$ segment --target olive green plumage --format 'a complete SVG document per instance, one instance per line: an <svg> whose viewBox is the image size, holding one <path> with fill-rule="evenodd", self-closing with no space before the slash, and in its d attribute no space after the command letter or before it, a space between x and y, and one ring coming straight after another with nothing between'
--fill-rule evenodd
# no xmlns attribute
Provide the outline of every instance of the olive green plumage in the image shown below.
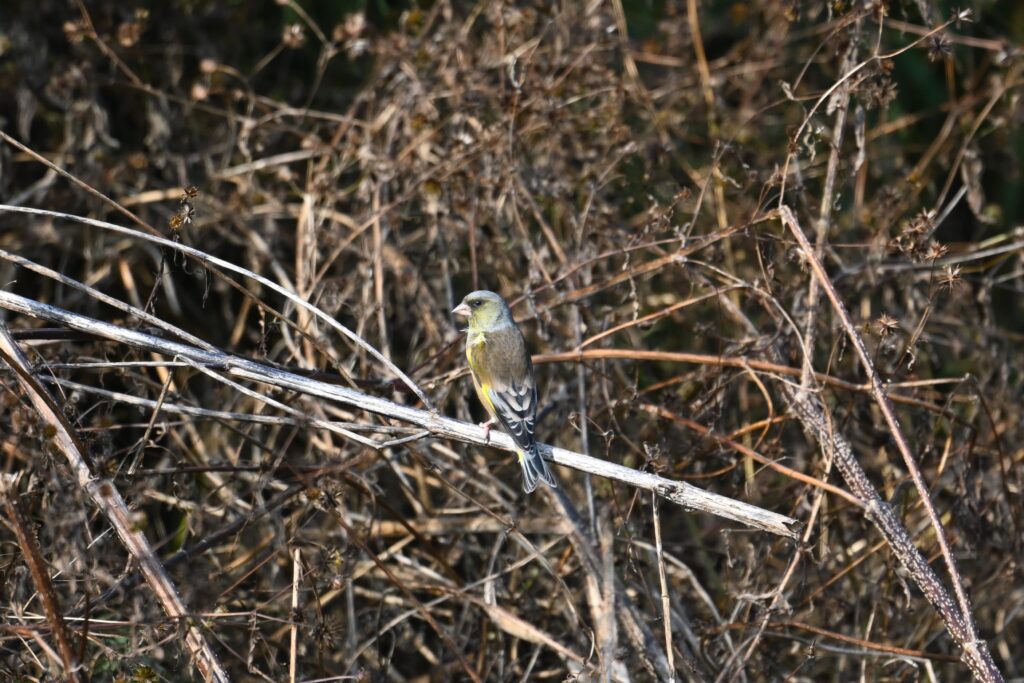
<svg viewBox="0 0 1024 683"><path fill-rule="evenodd" d="M531 360L522 335L515 323L508 305L498 294L488 291L476 291L467 295L453 313L467 316L469 324L467 331L466 354L477 395L494 421L498 422L513 439L519 448L519 459L524 475L523 489L528 493L532 492L540 481L554 488L557 484L551 472L539 452L534 435L538 399Z"/></svg>

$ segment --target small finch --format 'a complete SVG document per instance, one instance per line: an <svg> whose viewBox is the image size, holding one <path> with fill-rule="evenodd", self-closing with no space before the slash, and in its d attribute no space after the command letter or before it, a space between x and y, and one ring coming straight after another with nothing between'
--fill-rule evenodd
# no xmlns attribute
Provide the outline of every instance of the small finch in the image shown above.
<svg viewBox="0 0 1024 683"><path fill-rule="evenodd" d="M475 389L479 398L492 418L485 426L498 422L508 432L518 447L518 458L524 474L523 488L527 493L533 492L539 481L556 488L556 482L547 464L539 452L534 433L538 400L531 359L521 332L515 323L507 303L498 294L488 291L475 291L466 296L452 313L468 317L466 353Z"/></svg>

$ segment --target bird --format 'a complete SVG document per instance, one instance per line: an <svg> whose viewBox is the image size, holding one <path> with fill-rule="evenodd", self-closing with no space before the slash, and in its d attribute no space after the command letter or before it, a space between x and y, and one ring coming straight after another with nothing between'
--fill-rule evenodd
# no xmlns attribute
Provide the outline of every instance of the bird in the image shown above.
<svg viewBox="0 0 1024 683"><path fill-rule="evenodd" d="M468 318L466 354L477 396L492 418L482 425L489 432L492 425L498 422L512 438L518 449L518 459L523 471L523 490L530 494L541 481L553 488L558 487L555 478L539 451L534 432L538 399L532 364L522 333L514 321L509 305L498 293L480 290L467 294L459 305L451 313Z"/></svg>

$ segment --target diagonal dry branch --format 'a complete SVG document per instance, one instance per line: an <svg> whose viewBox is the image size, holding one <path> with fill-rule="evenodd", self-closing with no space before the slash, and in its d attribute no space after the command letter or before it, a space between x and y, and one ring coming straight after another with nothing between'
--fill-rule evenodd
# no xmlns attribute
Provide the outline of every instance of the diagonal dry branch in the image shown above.
<svg viewBox="0 0 1024 683"><path fill-rule="evenodd" d="M978 679L984 681L1003 681L1002 677L991 656L986 643L978 637L970 603L939 516L931 500L929 490L897 418L894 409L863 340L813 248L789 207L784 205L778 209L779 218L796 240L802 253L830 303L868 377L872 395L887 424L891 436L902 457L917 490L938 541L959 606L954 602L913 542L909 534L891 509L881 498L869 481L847 445L836 438L827 422L809 400L807 392L784 387L795 413L826 443L830 443L835 451L837 465L852 490L866 502L869 516L886 538L893 550L945 621L952 636L963 649L963 659Z"/></svg>
<svg viewBox="0 0 1024 683"><path fill-rule="evenodd" d="M784 400L804 428L819 444L828 461L839 471L849 489L860 501L866 517L881 533L890 549L939 615L952 637L963 648L962 659L980 681L1000 683L1003 679L991 656L985 642L977 639L973 624L967 626L959 608L929 562L915 545L910 533L870 480L858 461L850 442L836 430L827 409L818 398L819 385L806 388L789 381L776 379ZM746 646L747 657L751 654L768 626L772 612L782 603L784 586L793 575L788 573L781 586L777 588L771 605L762 616L758 631ZM752 336L761 336L756 326L728 297L722 297L722 308ZM840 307L841 317L849 321L849 316L820 263L813 260L815 277L824 278L823 289L834 306ZM801 230L787 206L782 210L776 209L764 215L780 220L792 230ZM769 344L762 350L768 363L776 365L782 363L783 355L775 345ZM766 309L781 323L782 315L777 302L765 295L762 299ZM809 240L800 232L801 251L811 260L815 258ZM795 331L796 327L792 320L787 320L789 328ZM888 402L889 396L883 391L881 396ZM811 378L820 379L817 373L811 373ZM884 410L893 411L890 402Z"/></svg>
<svg viewBox="0 0 1024 683"><path fill-rule="evenodd" d="M72 428L55 402L43 385L33 376L30 364L10 335L5 324L0 323L0 356L10 367L35 409L52 433L53 444L64 454L76 476L78 485L87 492L115 530L124 546L138 565L161 607L171 619L180 620L185 631L185 642L205 680L226 683L229 679L199 627L192 620L176 589L145 535L138 529L120 493L111 481L94 475L86 458L86 454Z"/></svg>
<svg viewBox="0 0 1024 683"><path fill-rule="evenodd" d="M48 568L31 525L20 506L13 485L4 479L17 475L0 475L0 507L8 518L8 522L14 533L25 563L28 567L40 599L63 665L63 674L67 683L77 683L81 680L78 674L78 659L72 647L71 634L64 619Z"/></svg>
<svg viewBox="0 0 1024 683"><path fill-rule="evenodd" d="M183 253L208 267L215 267L242 275L279 294L299 308L309 313L367 352L390 372L403 382L426 406L430 407L429 401L418 385L379 351L335 319L286 288L252 271L187 245L143 232L106 222L65 213L27 207L22 207L0 204L0 212L6 211L59 218L81 223L156 244Z"/></svg>
<svg viewBox="0 0 1024 683"><path fill-rule="evenodd" d="M106 323L4 291L0 291L0 307L138 348L166 355L176 359L187 359L190 363L223 372L233 377L254 381L341 403L420 427L435 436L515 452L514 442L506 434L487 431L480 426L445 417L435 412L413 408L345 387L322 382L219 351L209 351ZM650 491L687 508L706 512L762 530L792 538L798 533L799 523L794 519L739 501L703 490L695 486L553 446L541 445L543 455L558 464Z"/></svg>

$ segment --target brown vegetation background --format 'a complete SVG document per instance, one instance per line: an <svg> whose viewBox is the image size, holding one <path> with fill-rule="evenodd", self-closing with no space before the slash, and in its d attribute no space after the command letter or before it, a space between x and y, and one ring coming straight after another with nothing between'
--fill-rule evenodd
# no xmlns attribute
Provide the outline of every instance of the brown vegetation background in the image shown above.
<svg viewBox="0 0 1024 683"><path fill-rule="evenodd" d="M11 313L5 320L87 451L94 477L109 477L161 559L193 617L171 621L55 443L9 366L0 363L0 468L8 476L0 535L0 679L58 680L75 661L81 681L198 679L184 635L190 623L203 636L232 680L664 680L751 681L968 680L957 642L830 463L833 454L802 428L785 387L806 388L949 588L938 543L857 354L777 208L787 206L812 244L883 380L955 555L980 633L1005 677L1024 677L1022 274L1021 84L1024 7L1017 2L628 2L213 2L121 3L6 0L0 10L0 203L96 218L170 238L254 271L321 307L406 372L442 414L478 422L452 308L471 289L492 288L509 298L538 358L541 440L704 488L801 520L800 539L782 538L671 504L620 483L557 467L566 497L522 494L512 454L428 435L376 449L311 425L259 399L263 393L314 418L339 421L378 443L410 435L392 420L250 382L249 393L173 360ZM223 273L160 246L69 220L0 212L0 288L132 330L152 326L12 259L18 256L96 288L236 355L308 371L404 404L424 407L378 360L251 278ZM70 648L42 600L47 574ZM34 571L27 528L43 564Z"/></svg>

